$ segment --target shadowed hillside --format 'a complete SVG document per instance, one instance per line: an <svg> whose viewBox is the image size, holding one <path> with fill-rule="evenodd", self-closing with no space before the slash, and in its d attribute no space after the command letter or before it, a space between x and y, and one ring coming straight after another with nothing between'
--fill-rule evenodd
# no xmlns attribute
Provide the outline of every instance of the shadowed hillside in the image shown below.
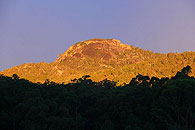
<svg viewBox="0 0 195 130"><path fill-rule="evenodd" d="M171 78L166 77L162 78L144 76L140 74L135 77L127 84L120 86L116 86L116 82L105 79L105 80L99 82L95 82L91 80L89 75L86 75L80 78L76 79L71 83L65 84L60 84L46 80L43 84L39 83L33 83L19 77L15 74L11 77L0 75L0 128L3 130L195 130L195 78L189 76L191 70L191 66L186 66L174 76Z"/></svg>
<svg viewBox="0 0 195 130"><path fill-rule="evenodd" d="M23 78L27 79L34 82L43 82L47 79L57 82L64 82L69 83L73 78L78 78L84 75L91 75L92 80L99 81L106 79L112 80L120 84L129 82L131 78L135 77L138 74L149 75L150 77L154 76L159 77L170 77L175 75L177 71L182 70L180 69L189 64L192 68L192 74L194 77L195 67L195 52L174 53L162 54L158 53L154 53L151 51L145 50L122 43L118 40L114 39L90 39L90 40L79 42L70 47L65 53L59 55L56 61L49 63L40 62L42 63L29 63L16 66L10 69L5 70L1 73L10 76L16 73L16 74Z"/></svg>

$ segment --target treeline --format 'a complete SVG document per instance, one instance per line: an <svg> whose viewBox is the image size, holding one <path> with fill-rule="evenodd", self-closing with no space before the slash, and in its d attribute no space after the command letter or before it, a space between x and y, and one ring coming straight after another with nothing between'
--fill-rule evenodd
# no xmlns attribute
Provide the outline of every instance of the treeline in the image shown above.
<svg viewBox="0 0 195 130"><path fill-rule="evenodd" d="M66 84L59 84L46 80L44 84L38 83L33 83L24 79L20 79L15 73L12 77L0 76L0 129L3 130L195 130L195 78L187 75L191 72L191 66L187 66L171 78L159 78L140 75L140 74L133 78L130 83L122 86L117 86L115 82L106 79L100 82L93 82L88 75L84 76L81 78L73 80L72 83Z"/></svg>

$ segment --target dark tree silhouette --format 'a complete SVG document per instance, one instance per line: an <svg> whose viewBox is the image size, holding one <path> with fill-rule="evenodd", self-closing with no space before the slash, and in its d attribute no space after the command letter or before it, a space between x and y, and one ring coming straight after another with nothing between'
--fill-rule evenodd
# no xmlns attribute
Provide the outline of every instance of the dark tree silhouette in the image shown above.
<svg viewBox="0 0 195 130"><path fill-rule="evenodd" d="M89 75L86 75L78 79L74 79L70 84L60 84L47 80L43 83L33 83L25 79L21 79L15 74L11 77L0 75L0 128L3 130L195 130L195 78L188 75L191 71L191 66L187 66L170 79L165 77L160 79L156 77L150 77L139 74L128 83L122 86L117 86L116 82L106 79L99 82L95 82L91 80Z"/></svg>

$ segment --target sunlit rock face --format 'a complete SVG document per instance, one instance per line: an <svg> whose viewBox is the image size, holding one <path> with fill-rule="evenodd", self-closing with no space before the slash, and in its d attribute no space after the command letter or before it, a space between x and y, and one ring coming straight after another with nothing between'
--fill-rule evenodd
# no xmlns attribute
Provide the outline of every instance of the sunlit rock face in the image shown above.
<svg viewBox="0 0 195 130"><path fill-rule="evenodd" d="M109 68L114 68L118 66L122 66L128 64L133 64L147 59L152 57L153 55L152 51L149 51L143 50L137 47L136 48L130 45L124 44L119 41L120 40L112 39L90 39L90 40L79 42L70 47L64 54L59 55L58 59L54 62L65 65L75 69L79 68L79 70L93 70L94 68L98 69Z"/></svg>
<svg viewBox="0 0 195 130"><path fill-rule="evenodd" d="M125 51L132 50L133 47L132 46L121 43L119 40L113 39L92 39L85 41L76 43L76 44L72 46L63 54L59 55L59 57L56 61L56 62L60 62L67 59L68 58L72 57L77 58L82 58L80 59L87 57L92 58L96 58L102 60L109 60L113 58L116 58L116 55L119 55L120 53L124 53Z"/></svg>

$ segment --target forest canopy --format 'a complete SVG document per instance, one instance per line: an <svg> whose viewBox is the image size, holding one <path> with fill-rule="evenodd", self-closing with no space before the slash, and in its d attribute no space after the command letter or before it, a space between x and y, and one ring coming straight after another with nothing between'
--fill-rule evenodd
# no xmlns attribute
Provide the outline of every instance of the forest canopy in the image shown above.
<svg viewBox="0 0 195 130"><path fill-rule="evenodd" d="M117 87L116 82L106 79L99 82L92 81L89 75L86 75L80 78L72 80L72 82L67 84L62 83L60 84L47 80L43 83L33 83L27 80L21 78L15 74L11 77L0 75L0 128L3 130L195 130L195 78L190 76L191 68L190 66L186 66L174 76L170 78L166 77L161 78L145 76L140 74L134 78L127 84L125 84Z"/></svg>

